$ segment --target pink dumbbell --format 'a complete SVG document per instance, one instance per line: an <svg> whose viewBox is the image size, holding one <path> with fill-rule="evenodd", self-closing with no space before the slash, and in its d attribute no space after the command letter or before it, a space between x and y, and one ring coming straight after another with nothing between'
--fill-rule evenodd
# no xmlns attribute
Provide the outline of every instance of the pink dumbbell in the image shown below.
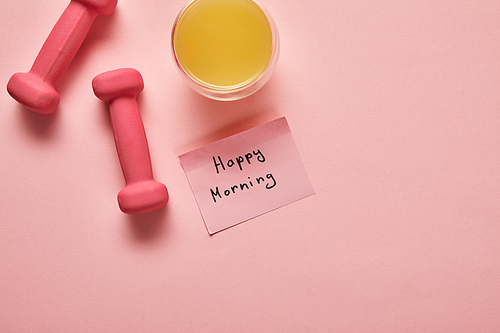
<svg viewBox="0 0 500 333"><path fill-rule="evenodd" d="M46 40L28 73L17 73L12 76L7 85L7 89L10 95L20 103L33 111L44 114L49 114L55 111L61 98L55 88L57 82L73 59L88 33L93 22L98 15L106 16L111 14L116 6L118 0L72 0L55 25Z"/></svg>
<svg viewBox="0 0 500 333"><path fill-rule="evenodd" d="M118 193L118 202L121 210L128 214L142 213L158 209L164 206L169 198L167 190L164 184L158 182L153 179L150 157L146 135L135 96L142 91L144 87L142 76L137 70L130 68L124 68L103 73L96 76L92 82L93 89L96 96L109 104L111 122L118 154L123 173L126 181L126 187Z"/></svg>

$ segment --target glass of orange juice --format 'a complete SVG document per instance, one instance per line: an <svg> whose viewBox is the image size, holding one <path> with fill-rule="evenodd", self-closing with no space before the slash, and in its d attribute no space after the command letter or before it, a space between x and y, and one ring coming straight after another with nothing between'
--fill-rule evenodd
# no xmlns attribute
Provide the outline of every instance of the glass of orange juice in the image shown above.
<svg viewBox="0 0 500 333"><path fill-rule="evenodd" d="M278 60L279 52L279 36L275 23L268 11L255 0L193 0L180 11L174 23L171 36L173 56L178 69L191 88L205 96L217 100L235 100L243 98L252 94L258 90L269 80Z"/></svg>

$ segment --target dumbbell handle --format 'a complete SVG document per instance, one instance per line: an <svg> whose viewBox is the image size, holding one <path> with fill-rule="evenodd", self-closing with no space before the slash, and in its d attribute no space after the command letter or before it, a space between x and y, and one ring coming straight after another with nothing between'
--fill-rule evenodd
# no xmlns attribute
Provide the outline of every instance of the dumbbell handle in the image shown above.
<svg viewBox="0 0 500 333"><path fill-rule="evenodd" d="M153 179L149 150L145 131L135 97L120 97L113 100L109 103L109 109L111 122L117 151L126 183L129 184L146 180Z"/></svg>
<svg viewBox="0 0 500 333"><path fill-rule="evenodd" d="M30 72L37 75L42 78L47 82L54 86L69 65L73 59L88 33L91 27L93 22L97 16L96 12L88 8L79 2L71 1L53 28L39 52L32 66Z"/></svg>

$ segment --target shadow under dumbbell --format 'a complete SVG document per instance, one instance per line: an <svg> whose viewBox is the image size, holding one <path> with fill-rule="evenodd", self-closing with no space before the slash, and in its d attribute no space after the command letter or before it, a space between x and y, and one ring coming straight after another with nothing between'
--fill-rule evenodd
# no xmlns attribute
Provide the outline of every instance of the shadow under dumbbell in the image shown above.
<svg viewBox="0 0 500 333"><path fill-rule="evenodd" d="M164 238L167 227L168 205L151 212L139 214L128 215L128 223L131 230L133 240L140 243L151 242Z"/></svg>
<svg viewBox="0 0 500 333"><path fill-rule="evenodd" d="M37 113L32 111L20 104L17 104L17 113L21 119L21 123L24 124L28 136L33 136L37 139L42 140L51 140L56 138L58 130L58 125L60 118L59 113L57 111L50 115L46 115Z"/></svg>

